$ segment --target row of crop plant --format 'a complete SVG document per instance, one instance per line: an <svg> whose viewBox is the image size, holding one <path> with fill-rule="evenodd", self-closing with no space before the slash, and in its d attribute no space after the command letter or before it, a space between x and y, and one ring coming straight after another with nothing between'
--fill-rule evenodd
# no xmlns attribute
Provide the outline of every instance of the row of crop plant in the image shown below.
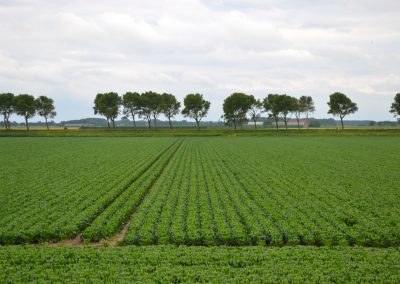
<svg viewBox="0 0 400 284"><path fill-rule="evenodd" d="M89 138L89 141L78 140L72 148L76 151L68 151L71 145L64 144L64 151L60 151L57 155L53 155L53 150L40 148L36 153L27 153L25 165L41 163L52 169L49 174L37 175L35 171L29 172L19 171L22 165L17 166L19 182L16 186L11 172L5 172L2 180L5 190L1 194L5 195L0 212L0 243L52 242L74 237L80 233L87 226L137 179L158 159L158 154L176 139L167 139L153 143L152 147L148 147L147 143L130 141L126 143L119 144L113 141L108 149L95 146ZM119 148L112 147L114 142Z"/></svg>

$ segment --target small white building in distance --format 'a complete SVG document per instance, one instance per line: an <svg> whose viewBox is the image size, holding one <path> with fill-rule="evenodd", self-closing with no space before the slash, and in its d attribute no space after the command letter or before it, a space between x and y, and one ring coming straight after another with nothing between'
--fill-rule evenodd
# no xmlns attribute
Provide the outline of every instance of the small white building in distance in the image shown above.
<svg viewBox="0 0 400 284"><path fill-rule="evenodd" d="M262 127L264 123L265 122L260 121L262 122L256 122L256 126L258 127ZM255 125L253 121L248 121L248 124L246 125L250 126L254 126Z"/></svg>
<svg viewBox="0 0 400 284"><path fill-rule="evenodd" d="M290 127L297 127L298 125L298 124L297 120L288 120L287 122L287 126ZM305 120L301 119L300 121L299 119L299 126L304 128L308 128L309 124L308 124L307 120ZM285 126L285 122L283 121L279 121L278 124L280 126Z"/></svg>

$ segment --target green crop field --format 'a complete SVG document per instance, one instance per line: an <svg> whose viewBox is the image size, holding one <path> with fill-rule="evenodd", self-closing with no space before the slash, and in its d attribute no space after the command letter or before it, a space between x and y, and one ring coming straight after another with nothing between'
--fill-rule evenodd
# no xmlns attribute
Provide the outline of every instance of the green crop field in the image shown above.
<svg viewBox="0 0 400 284"><path fill-rule="evenodd" d="M92 242L113 237L128 223L128 228L124 244L245 245L356 245L384 247L400 245L400 179L396 178L400 170L400 155L394 155L400 144L399 137L336 137L198 138L5 138L0 141L2 161L0 168L1 176L0 243L5 244L55 242L81 235L82 240Z"/></svg>
<svg viewBox="0 0 400 284"><path fill-rule="evenodd" d="M99 281L140 281L158 280L164 282L222 281L226 279L242 282L260 281L265 277L273 282L279 279L301 282L307 279L313 282L381 281L398 282L400 278L399 258L400 232L400 136L369 136L339 137L323 136L199 137L1 137L0 142L0 246L0 282L50 281L64 278L76 283L88 276ZM356 266L350 273L342 274L346 266ZM99 270L95 273L90 269L94 266ZM85 246L68 248L58 246Z"/></svg>
<svg viewBox="0 0 400 284"><path fill-rule="evenodd" d="M261 247L188 247L160 246L109 248L59 248L41 247L37 248L16 246L0 248L0 283L41 283L45 282L56 283L191 283L195 282L210 283L366 283L400 283L400 250L391 248L387 249L344 247L327 248L291 247L265 249Z"/></svg>

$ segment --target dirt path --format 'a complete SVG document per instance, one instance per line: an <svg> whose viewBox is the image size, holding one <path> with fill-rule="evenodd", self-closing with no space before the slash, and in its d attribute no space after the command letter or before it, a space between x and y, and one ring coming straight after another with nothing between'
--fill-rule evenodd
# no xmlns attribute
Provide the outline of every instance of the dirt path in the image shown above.
<svg viewBox="0 0 400 284"><path fill-rule="evenodd" d="M119 234L115 236L109 241L109 245L110 247L114 247L118 245L119 242L123 241L126 235L131 223L131 221L129 221L123 228L119 233Z"/></svg>

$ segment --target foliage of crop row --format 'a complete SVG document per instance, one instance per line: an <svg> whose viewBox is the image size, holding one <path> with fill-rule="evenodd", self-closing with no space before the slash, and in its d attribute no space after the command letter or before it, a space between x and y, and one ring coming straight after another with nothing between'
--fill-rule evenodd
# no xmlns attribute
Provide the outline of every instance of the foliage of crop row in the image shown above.
<svg viewBox="0 0 400 284"><path fill-rule="evenodd" d="M110 206L106 208L82 234L82 239L90 241L98 241L107 237L111 237L118 233L129 219L133 211L142 201L153 184L161 174L165 166L173 155L178 149L182 142L175 143L162 152L152 164L134 180L118 198L114 200Z"/></svg>
<svg viewBox="0 0 400 284"><path fill-rule="evenodd" d="M129 228L124 243L144 245L158 244L217 245L355 245L384 247L400 245L400 179L396 177L400 171L400 156L395 154L400 142L398 137L290 137L204 138L195 137L179 141L173 138L9 138L0 140L0 154L4 162L0 166L0 201L0 244L10 244L47 241L51 242L74 237L81 233L84 240L95 241L115 236L130 219Z"/></svg>
<svg viewBox="0 0 400 284"><path fill-rule="evenodd" d="M392 248L384 249L353 247L318 248L302 247L266 248L258 247L193 247L157 246L110 248L98 249L89 247L75 248L23 247L12 246L8 247L0 247L0 283L7 283L107 283L191 283L195 282L210 283L371 283L400 283L400 267L398 261L400 257L400 250Z"/></svg>
<svg viewBox="0 0 400 284"><path fill-rule="evenodd" d="M198 138L186 139L184 145L156 183L143 203L133 215L131 224L124 242L128 244L148 245L153 244L221 245L321 245L356 245L381 247L396 246L400 244L400 226L398 221L400 214L400 179L396 178L400 169L400 156L393 156L400 142L398 138L367 138Z"/></svg>
<svg viewBox="0 0 400 284"><path fill-rule="evenodd" d="M53 241L75 237L82 229L86 227L152 164L159 154L176 139L91 138L5 138L0 141L0 155L2 159L0 166L0 182L2 190L0 192L0 243L4 244L32 242Z"/></svg>

